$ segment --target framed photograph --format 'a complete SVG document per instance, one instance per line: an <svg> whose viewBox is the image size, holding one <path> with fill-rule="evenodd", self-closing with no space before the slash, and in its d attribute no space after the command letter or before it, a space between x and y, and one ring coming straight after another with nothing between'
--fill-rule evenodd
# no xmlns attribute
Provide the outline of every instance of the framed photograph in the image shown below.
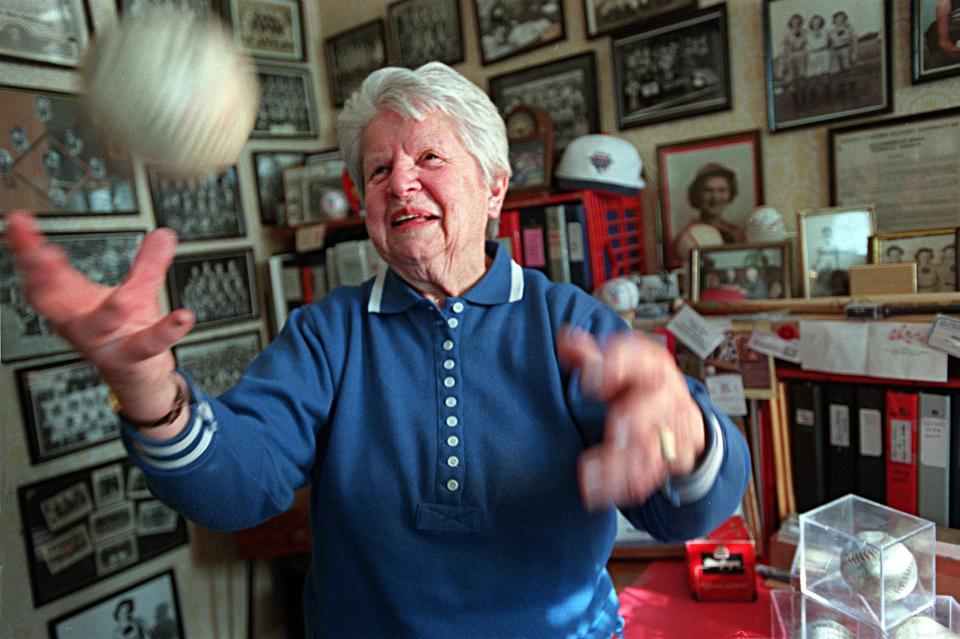
<svg viewBox="0 0 960 639"><path fill-rule="evenodd" d="M660 0L656 2L628 3L617 0L584 0L584 12L586 20L586 32L589 39L612 32L639 23L647 23L652 19L670 12L696 8L698 0Z"/></svg>
<svg viewBox="0 0 960 639"><path fill-rule="evenodd" d="M745 399L774 399L776 395L776 383L775 364L772 356L760 353L749 347L749 341L754 329L770 330L769 322L745 322L735 321L724 333L723 339L720 344L703 362L704 378L716 375L731 374L741 375Z"/></svg>
<svg viewBox="0 0 960 639"><path fill-rule="evenodd" d="M563 3L556 0L473 0L481 52L482 63L486 65L564 39L565 29L563 10Z"/></svg>
<svg viewBox="0 0 960 639"><path fill-rule="evenodd" d="M893 106L891 50L891 0L864 3L857 0L765 0L763 17L769 130L773 132L848 118L869 116L891 111Z"/></svg>
<svg viewBox="0 0 960 639"><path fill-rule="evenodd" d="M253 361L262 349L261 335L257 330L243 333L183 344L175 346L173 351L178 367L187 372L204 392L217 397L237 383L241 375Z"/></svg>
<svg viewBox="0 0 960 639"><path fill-rule="evenodd" d="M87 117L82 112L78 97L55 92L0 87L0 214L19 209L28 209L40 215L68 216L73 215L138 214L131 158L101 137Z"/></svg>
<svg viewBox="0 0 960 639"><path fill-rule="evenodd" d="M891 232L960 227L960 164L955 158L960 157L960 107L828 130L830 189L831 204L838 206L853 206L869 204L876 209L878 232Z"/></svg>
<svg viewBox="0 0 960 639"><path fill-rule="evenodd" d="M147 169L154 213L158 226L170 227L176 231L181 242L225 238L244 237L246 232L235 166L220 172L211 171L201 174L181 174L161 172L153 169Z"/></svg>
<svg viewBox="0 0 960 639"><path fill-rule="evenodd" d="M196 328L204 328L259 318L259 296L256 284L256 273L252 249L239 249L228 251L176 256L168 273L168 289L172 309L184 307L191 309L197 316Z"/></svg>
<svg viewBox="0 0 960 639"><path fill-rule="evenodd" d="M217 15L219 6L220 0L117 0L117 9L118 13L121 17L125 15L134 15L145 7L160 5L168 5L175 6L181 10L186 9L194 12L199 17L204 18Z"/></svg>
<svg viewBox="0 0 960 639"><path fill-rule="evenodd" d="M70 351L69 344L54 333L47 323L26 301L19 275L15 270L10 253L0 244L0 350L3 362L43 355ZM59 245L65 250L72 265L94 281L109 286L118 285L126 275L144 235L140 230L119 232L67 234L48 234L49 242Z"/></svg>
<svg viewBox="0 0 960 639"><path fill-rule="evenodd" d="M847 270L850 266L867 263L871 235L876 233L875 211L869 206L855 207L837 207L799 212L797 221L801 257L802 289L805 298L849 295L849 276Z"/></svg>
<svg viewBox="0 0 960 639"><path fill-rule="evenodd" d="M289 61L305 61L302 13L300 0L230 0L230 15L234 38L241 51L253 57Z"/></svg>
<svg viewBox="0 0 960 639"><path fill-rule="evenodd" d="M306 154L302 152L278 151L253 152L253 161L261 223L265 225L278 225L278 221L283 219L285 214L283 210L284 198L283 172L289 167L303 165L306 159Z"/></svg>
<svg viewBox="0 0 960 639"><path fill-rule="evenodd" d="M107 399L109 389L100 379L92 366L78 359L20 369L16 371L32 465L80 450L118 440L120 424Z"/></svg>
<svg viewBox="0 0 960 639"><path fill-rule="evenodd" d="M918 293L931 292L950 292L957 291L957 267L956 252L960 229L955 228L892 233L879 233L870 239L870 263L884 263L915 262L917 266L917 289Z"/></svg>
<svg viewBox="0 0 960 639"><path fill-rule="evenodd" d="M167 639L183 639L184 634L175 578L173 570L167 570L56 618L48 623L49 639L88 639L94 637L147 637Z"/></svg>
<svg viewBox="0 0 960 639"><path fill-rule="evenodd" d="M7 2L0 14L0 57L72 67L79 65L90 38L89 18L84 0L31 0L18 2ZM0 105L6 100L0 98Z"/></svg>
<svg viewBox="0 0 960 639"><path fill-rule="evenodd" d="M661 145L657 146L657 157L665 262L668 267L679 267L685 263L691 248L712 244L731 244L745 241L744 224L748 215L764 202L761 148L759 129Z"/></svg>
<svg viewBox="0 0 960 639"><path fill-rule="evenodd" d="M618 125L620 129L729 109L732 105L726 4L721 4L653 26L612 37L612 53L617 101Z"/></svg>
<svg viewBox="0 0 960 639"><path fill-rule="evenodd" d="M261 100L260 109L251 136L253 138L296 138L317 137L319 133L314 87L312 78L308 69L262 65L256 65L261 88Z"/></svg>
<svg viewBox="0 0 960 639"><path fill-rule="evenodd" d="M960 25L956 18L956 9L950 0L911 0L911 21L912 83L935 80L960 74Z"/></svg>
<svg viewBox="0 0 960 639"><path fill-rule="evenodd" d="M739 244L693 249L691 253L691 297L693 301L728 301L736 299L781 299L790 298L792 289L791 268L791 241L777 243Z"/></svg>
<svg viewBox="0 0 960 639"><path fill-rule="evenodd" d="M34 604L37 607L93 584L105 577L126 569L141 561L149 560L188 542L186 520L176 514L176 525L165 534L138 534L133 518L140 502L130 496L123 483L133 464L125 457L26 485L18 488L23 533ZM95 505L98 492L108 494L106 506Z"/></svg>
<svg viewBox="0 0 960 639"><path fill-rule="evenodd" d="M600 121L596 85L596 66L594 53L576 55L546 64L537 65L490 78L488 94L503 115L522 105L540 108L547 112L553 122L555 131L554 150L557 157L570 141L579 136L600 131Z"/></svg>
<svg viewBox="0 0 960 639"><path fill-rule="evenodd" d="M351 210L343 186L343 173L345 165L338 152L333 152L323 157L318 155L311 158L306 164L285 169L283 173L284 203L285 217L278 221L280 225L290 227L345 218Z"/></svg>
<svg viewBox="0 0 960 639"><path fill-rule="evenodd" d="M430 61L440 61L452 66L465 60L459 0L400 0L387 6L387 24L393 62L398 66L416 68Z"/></svg>
<svg viewBox="0 0 960 639"><path fill-rule="evenodd" d="M387 60L384 25L382 20L378 18L325 39L326 62L329 78L329 88L333 106L341 107L349 96L359 87L364 79L373 71L387 65Z"/></svg>

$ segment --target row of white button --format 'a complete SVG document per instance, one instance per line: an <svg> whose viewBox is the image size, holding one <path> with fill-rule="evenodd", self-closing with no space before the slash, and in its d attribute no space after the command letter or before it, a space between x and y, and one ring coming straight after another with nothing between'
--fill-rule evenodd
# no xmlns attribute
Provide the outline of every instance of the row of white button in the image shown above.
<svg viewBox="0 0 960 639"><path fill-rule="evenodd" d="M459 466L460 460L456 455L450 455L446 461L448 467L455 468ZM456 479L449 479L446 483L447 489L451 492L457 491L460 485ZM452 448L458 446L460 439L455 435L450 435L445 442ZM443 383L446 388L453 388L456 384L455 378L451 376L444 377ZM454 369L456 365L454 359L448 358L443 363L443 368L448 371ZM459 422L456 416L451 415L446 418L446 424L450 427L456 427ZM450 408L457 406L457 398L449 395L445 400L445 405ZM443 350L449 352L454 348L453 340L446 339L442 344ZM465 308L462 302L457 301L453 303L451 307L454 312L459 313ZM456 328L460 325L458 318L448 318L447 323L450 328Z"/></svg>

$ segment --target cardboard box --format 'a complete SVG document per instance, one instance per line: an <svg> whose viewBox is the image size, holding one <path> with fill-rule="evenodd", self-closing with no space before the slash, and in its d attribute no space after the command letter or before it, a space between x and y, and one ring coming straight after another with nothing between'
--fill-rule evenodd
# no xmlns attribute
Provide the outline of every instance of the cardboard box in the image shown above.
<svg viewBox="0 0 960 639"><path fill-rule="evenodd" d="M917 268L914 262L871 264L850 266L848 270L851 296L878 295L888 294L917 293Z"/></svg>
<svg viewBox="0 0 960 639"><path fill-rule="evenodd" d="M693 597L701 601L753 601L756 596L755 568L756 564L755 543L741 516L733 515L705 538L686 541L686 549L689 584Z"/></svg>

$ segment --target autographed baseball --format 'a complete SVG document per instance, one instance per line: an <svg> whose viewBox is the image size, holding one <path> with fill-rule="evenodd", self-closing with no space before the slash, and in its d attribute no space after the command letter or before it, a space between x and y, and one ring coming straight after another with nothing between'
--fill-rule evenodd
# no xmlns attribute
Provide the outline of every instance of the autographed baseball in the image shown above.
<svg viewBox="0 0 960 639"><path fill-rule="evenodd" d="M881 531L862 531L855 536L866 545L855 544L841 553L841 574L851 588L856 592L865 596L878 596L882 594L886 599L893 601L902 599L912 592L918 581L918 571L916 561L911 552L901 542L890 545L893 540L889 535ZM881 568L881 550L883 546Z"/></svg>
<svg viewBox="0 0 960 639"><path fill-rule="evenodd" d="M822 619L812 623L807 626L807 635L808 639L853 639L853 635L849 629L841 624L835 621L827 619Z"/></svg>
<svg viewBox="0 0 960 639"><path fill-rule="evenodd" d="M909 619L895 629L891 636L891 639L956 639L960 636L954 633L930 617L923 616L919 616Z"/></svg>
<svg viewBox="0 0 960 639"><path fill-rule="evenodd" d="M189 173L218 169L234 163L250 134L259 110L260 93L257 77L249 60L238 52L229 34L217 18L201 19L192 12L161 4L124 17L119 26L96 39L82 67L86 106L95 119L116 141L151 164L167 170Z"/></svg>

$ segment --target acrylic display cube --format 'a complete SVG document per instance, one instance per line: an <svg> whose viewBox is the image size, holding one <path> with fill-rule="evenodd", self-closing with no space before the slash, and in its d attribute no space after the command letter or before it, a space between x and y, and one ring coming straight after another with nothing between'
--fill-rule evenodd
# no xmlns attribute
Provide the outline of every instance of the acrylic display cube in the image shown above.
<svg viewBox="0 0 960 639"><path fill-rule="evenodd" d="M935 524L854 495L848 495L800 515L800 543L798 549L798 563L801 592L821 604L885 632L935 604Z"/></svg>

